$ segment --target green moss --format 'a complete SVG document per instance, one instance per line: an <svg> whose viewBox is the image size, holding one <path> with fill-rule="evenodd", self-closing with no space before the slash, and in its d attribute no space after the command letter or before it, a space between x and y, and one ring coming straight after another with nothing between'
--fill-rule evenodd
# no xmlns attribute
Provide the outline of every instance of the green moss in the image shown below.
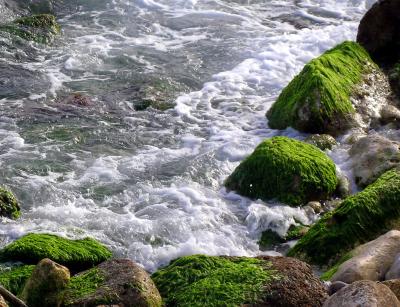
<svg viewBox="0 0 400 307"><path fill-rule="evenodd" d="M320 278L325 281L329 281L338 270L341 264L342 264L346 261L352 258L352 254L350 253L348 253L346 254L340 258L340 260L328 270L322 274Z"/></svg>
<svg viewBox="0 0 400 307"><path fill-rule="evenodd" d="M233 190L244 196L256 199L268 200L276 198L281 201L293 205L300 205L312 200L320 200L328 198L335 191L337 184L336 169L334 163L327 155L317 148L309 144L285 137L274 137L261 143L249 157L243 161L227 179L225 185L229 190Z"/></svg>
<svg viewBox="0 0 400 307"><path fill-rule="evenodd" d="M68 306L81 299L94 294L99 287L101 286L105 279L101 273L98 268L93 268L83 273L76 275L72 277L65 293L66 300L64 301L64 305Z"/></svg>
<svg viewBox="0 0 400 307"><path fill-rule="evenodd" d="M269 282L279 278L277 272L271 269L271 265L267 262L259 259L234 257L216 257L200 255L192 255L194 256L183 257L174 261L168 266L154 273L152 277L164 300L167 306L179 306L183 307L188 306L192 307L201 306L240 306L244 304L251 304L259 301L263 295L263 286Z"/></svg>
<svg viewBox="0 0 400 307"><path fill-rule="evenodd" d="M271 247L274 246L281 244L285 242L285 239L280 236L275 232L269 229L267 230L262 232L262 234L260 239L258 242L260 249L265 250L266 250Z"/></svg>
<svg viewBox="0 0 400 307"><path fill-rule="evenodd" d="M31 275L35 267L34 265L23 265L21 266L17 266L10 269L4 269L0 271L0 284L15 295L18 295L22 290L27 280Z"/></svg>
<svg viewBox="0 0 400 307"><path fill-rule="evenodd" d="M46 44L50 42L56 35L60 34L61 29L54 16L49 14L40 14L16 19L13 23L1 26L0 31L5 31L20 37L24 39Z"/></svg>
<svg viewBox="0 0 400 307"><path fill-rule="evenodd" d="M336 260L357 245L371 240L384 233L390 229L392 223L400 217L400 170L394 169L385 173L377 180L361 192L347 198L333 211L326 214L315 224L311 227L305 236L289 251L288 255L298 257L315 264L323 265Z"/></svg>
<svg viewBox="0 0 400 307"><path fill-rule="evenodd" d="M303 69L300 74L296 76L282 92L275 103L267 114L269 121L269 126L274 129L283 129L290 126L299 130L308 132L319 133L329 131L329 127L342 128L347 128L346 123L351 116L355 111L351 102L350 98L355 88L360 82L364 74L368 73L375 66L366 51L358 44L354 42L344 42L308 63Z"/></svg>
<svg viewBox="0 0 400 307"><path fill-rule="evenodd" d="M0 187L0 216L4 216L12 219L16 219L20 217L20 208L16 199L14 195L9 191L5 189Z"/></svg>
<svg viewBox="0 0 400 307"><path fill-rule="evenodd" d="M44 258L48 258L58 263L66 266L72 269L82 269L91 267L108 259L112 256L111 252L104 246L95 240L90 238L86 238L81 240L70 240L53 235L45 234L29 234L8 245L0 251L0 257L4 260L20 261L26 263L33 263L35 264Z"/></svg>
<svg viewBox="0 0 400 307"><path fill-rule="evenodd" d="M302 225L291 225L285 237L285 240L288 241L300 239L302 237L306 234L309 228L308 226Z"/></svg>

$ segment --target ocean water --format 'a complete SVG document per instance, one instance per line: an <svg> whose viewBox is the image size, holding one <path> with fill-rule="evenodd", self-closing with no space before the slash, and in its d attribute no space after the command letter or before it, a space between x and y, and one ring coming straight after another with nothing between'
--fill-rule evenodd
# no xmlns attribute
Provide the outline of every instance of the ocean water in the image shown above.
<svg viewBox="0 0 400 307"><path fill-rule="evenodd" d="M0 183L14 191L22 206L22 219L14 221L3 218L0 225L1 246L29 232L53 233L72 238L92 236L105 243L119 256L132 258L151 272L179 256L197 253L213 255L256 255L275 251L260 251L257 242L263 230L272 229L283 235L295 220L310 224L318 217L309 215L300 208L293 208L280 204L249 200L223 188L223 181L246 156L264 139L280 134L302 139L306 136L292 129L278 131L269 129L265 114L284 87L302 68L305 63L344 40L354 40L359 22L365 12L376 1L354 0L292 0L77 0L59 8L58 15L63 31L62 36L48 46L31 43L2 34L0 38ZM160 111L151 108L143 111L134 110L141 89L165 83L169 89L166 95L176 105L172 110ZM330 153L340 170L352 178L347 148L341 145ZM66 96L75 92L85 93L93 101L90 106L75 106L63 102Z"/></svg>

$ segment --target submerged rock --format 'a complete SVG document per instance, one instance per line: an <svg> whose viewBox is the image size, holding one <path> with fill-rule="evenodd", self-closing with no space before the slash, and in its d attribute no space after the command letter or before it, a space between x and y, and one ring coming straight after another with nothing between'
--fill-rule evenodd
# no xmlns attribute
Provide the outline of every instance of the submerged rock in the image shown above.
<svg viewBox="0 0 400 307"><path fill-rule="evenodd" d="M391 229L393 222L400 217L400 208L398 204L400 201L400 170L394 169L385 173L377 180L361 192L347 198L333 211L326 214L310 228L306 235L289 251L288 255L305 259L312 263L321 265L328 264L331 260L335 261L345 254L358 244L366 242L373 239Z"/></svg>
<svg viewBox="0 0 400 307"><path fill-rule="evenodd" d="M352 159L354 177L356 182L359 186L364 187L377 179L382 174L386 171L395 167L400 164L400 145L399 143L385 138L377 134L373 134L360 139L353 145L349 152L350 156Z"/></svg>
<svg viewBox="0 0 400 307"><path fill-rule="evenodd" d="M111 252L104 246L94 239L88 238L80 240L71 240L48 234L28 234L15 241L3 248L0 252L0 258L4 261L20 261L26 263L31 263L35 264L44 258L48 258L56 262L66 266L71 269L78 270L92 267L112 257Z"/></svg>
<svg viewBox="0 0 400 307"><path fill-rule="evenodd" d="M21 299L30 307L51 307L58 306L60 292L66 288L70 279L70 273L68 269L48 259L42 259L36 266L30 277L26 283L21 295Z"/></svg>
<svg viewBox="0 0 400 307"><path fill-rule="evenodd" d="M333 146L337 145L335 138L330 135L326 134L315 134L308 137L304 140L305 142L315 146L322 150L326 150L327 149L332 150Z"/></svg>
<svg viewBox="0 0 400 307"><path fill-rule="evenodd" d="M38 43L46 44L51 42L54 38L56 36L60 34L61 29L54 16L49 14L41 14L21 18L17 19L13 22L5 25L0 26L0 31L5 31L22 38L27 40L34 41Z"/></svg>
<svg viewBox="0 0 400 307"><path fill-rule="evenodd" d="M331 196L335 190L337 185L336 169L334 163L327 155L317 148L309 144L285 137L274 137L261 143L249 157L243 161L227 179L225 182L227 189L235 191L244 196L256 199L268 200L276 198L281 201L291 205L301 205L313 200L324 200Z"/></svg>
<svg viewBox="0 0 400 307"><path fill-rule="evenodd" d="M375 281L384 280L386 274L392 265L400 251L400 231L392 230L376 239L360 246L350 252L353 257L340 265L337 271L333 276L331 280L334 281L340 281L348 283L352 283L358 280L371 280Z"/></svg>
<svg viewBox="0 0 400 307"><path fill-rule="evenodd" d="M20 208L18 203L14 195L9 191L5 189L0 187L0 216L9 217L7 218L15 219L19 218L21 213L20 212Z"/></svg>
<svg viewBox="0 0 400 307"><path fill-rule="evenodd" d="M275 103L267 113L270 127L274 129L284 129L290 126L301 131L313 133L325 133L336 135L351 127L360 126L368 126L372 118L379 117L380 108L387 103L390 92L390 87L387 79L370 58L367 52L359 45L353 42L344 42L315 59L306 65L300 74L296 76L282 92Z"/></svg>
<svg viewBox="0 0 400 307"><path fill-rule="evenodd" d="M360 23L357 36L357 40L371 55L375 60L381 63L393 63L399 59L400 39L400 2L396 0L382 0L375 3L369 11L364 16Z"/></svg>
<svg viewBox="0 0 400 307"><path fill-rule="evenodd" d="M323 307L360 307L358 306L367 307L399 307L400 303L392 291L386 286L382 284L371 281L365 281L358 281L348 286L341 289L329 298L323 305Z"/></svg>
<svg viewBox="0 0 400 307"><path fill-rule="evenodd" d="M282 306L321 306L327 296L325 287L313 273L308 265L296 259L280 257L263 257L255 258L193 255L179 258L173 261L166 267L157 271L152 276L167 306Z"/></svg>
<svg viewBox="0 0 400 307"><path fill-rule="evenodd" d="M23 265L21 266L16 266L11 268L3 269L0 273L0 284L13 294L16 295L20 294L26 282L31 275L35 267L34 265Z"/></svg>
<svg viewBox="0 0 400 307"><path fill-rule="evenodd" d="M149 275L140 267L129 259L114 259L102 263L97 267L73 276L67 290L65 291L62 306L87 306L112 305L128 307L162 307L162 301L159 293Z"/></svg>

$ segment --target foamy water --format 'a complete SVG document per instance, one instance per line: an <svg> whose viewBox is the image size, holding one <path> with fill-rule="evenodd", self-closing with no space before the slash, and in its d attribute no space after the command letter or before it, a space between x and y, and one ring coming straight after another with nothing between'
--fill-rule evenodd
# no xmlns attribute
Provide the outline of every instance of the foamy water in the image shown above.
<svg viewBox="0 0 400 307"><path fill-rule="evenodd" d="M82 1L80 6L67 8L60 12L60 22L63 28L62 38L49 47L10 41L10 37L1 37L0 70L7 78L0 77L0 182L14 191L20 200L23 210L22 219L17 221L2 220L0 231L4 244L29 232L50 232L74 238L90 235L107 244L117 255L127 256L151 271L179 256L197 253L216 255L260 255L257 242L263 230L272 229L283 235L295 220L310 224L317 216L308 216L302 209L246 199L224 189L222 182L234 169L263 139L279 134L302 139L306 136L294 130L276 131L268 128L265 114L281 90L308 61L342 41L355 39L359 20L373 1L287 1L125 0ZM182 85L183 92L176 98L176 108L163 112L154 110L134 111L132 94L136 85L161 78ZM85 108L63 105L59 100L74 90L91 95L94 106ZM343 172L351 177L347 148L339 146L330 154ZM25 45L16 51L16 43Z"/></svg>

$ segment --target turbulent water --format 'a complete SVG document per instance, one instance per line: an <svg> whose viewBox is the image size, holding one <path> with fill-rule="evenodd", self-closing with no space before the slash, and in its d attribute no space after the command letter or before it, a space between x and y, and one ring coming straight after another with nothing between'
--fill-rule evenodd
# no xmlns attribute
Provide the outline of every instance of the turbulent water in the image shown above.
<svg viewBox="0 0 400 307"><path fill-rule="evenodd" d="M262 231L270 228L284 234L295 219L308 224L314 219L301 210L277 204L249 200L225 191L222 182L260 141L279 132L268 128L265 114L281 90L306 62L342 41L355 38L359 20L374 1L354 0L312 0L306 1L231 0L76 0L61 10L58 16L63 29L62 36L49 46L38 45L4 35L0 37L0 183L14 191L20 201L23 212L22 219L17 221L3 219L0 228L2 245L28 232L50 232L77 239L89 235L103 241L118 255L132 258L151 271L179 256L196 253L238 255L253 255L261 253L257 243ZM176 107L166 111L151 109L135 111L138 90L148 84L166 84L171 86ZM63 103L63 98L74 92L81 92L91 97L93 105L84 107ZM343 171L347 172L348 159L345 148L338 147L331 155ZM289 129L280 133L301 139L305 136Z"/></svg>

